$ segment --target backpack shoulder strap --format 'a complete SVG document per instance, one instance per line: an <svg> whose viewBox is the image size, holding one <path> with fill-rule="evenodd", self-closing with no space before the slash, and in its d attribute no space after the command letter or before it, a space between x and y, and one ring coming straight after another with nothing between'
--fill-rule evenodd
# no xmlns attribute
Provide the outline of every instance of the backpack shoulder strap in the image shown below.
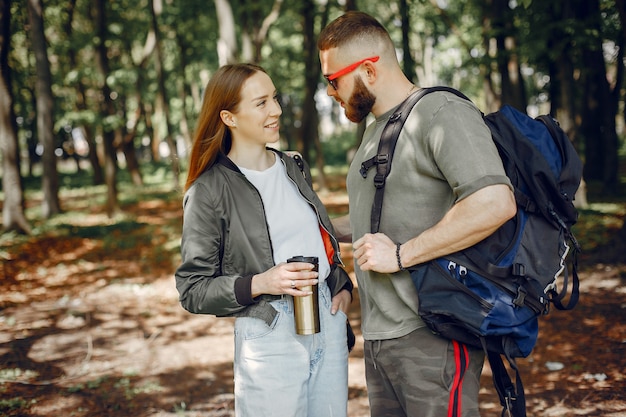
<svg viewBox="0 0 626 417"><path fill-rule="evenodd" d="M287 150L283 151L284 154L290 157L295 161L303 175L306 179L306 176L304 164L301 153L297 151L290 150Z"/></svg>
<svg viewBox="0 0 626 417"><path fill-rule="evenodd" d="M390 172L392 159L396 144L401 130L411 110L420 99L427 94L437 91L443 91L452 93L469 101L469 99L459 91L449 87L441 86L425 88L420 89L408 97L391 116L382 133L377 153L375 156L365 161L361 165L360 172L363 178L367 177L367 173L371 167L376 166L376 173L374 179L374 183L376 190L371 215L371 232L376 233L379 229L382 209L382 205L384 190L386 179Z"/></svg>

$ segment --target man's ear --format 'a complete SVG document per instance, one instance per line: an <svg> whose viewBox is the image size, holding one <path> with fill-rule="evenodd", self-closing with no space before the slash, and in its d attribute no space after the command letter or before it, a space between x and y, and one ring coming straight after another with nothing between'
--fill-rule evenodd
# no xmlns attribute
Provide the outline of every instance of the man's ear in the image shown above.
<svg viewBox="0 0 626 417"><path fill-rule="evenodd" d="M368 83L372 84L376 79L377 77L377 71L376 67L372 62L368 61L367 61L363 64L364 68L365 76Z"/></svg>
<svg viewBox="0 0 626 417"><path fill-rule="evenodd" d="M227 126L231 127L235 127L236 125L236 121L234 116L231 112L226 110L222 110L221 112L220 110L220 117L223 123Z"/></svg>

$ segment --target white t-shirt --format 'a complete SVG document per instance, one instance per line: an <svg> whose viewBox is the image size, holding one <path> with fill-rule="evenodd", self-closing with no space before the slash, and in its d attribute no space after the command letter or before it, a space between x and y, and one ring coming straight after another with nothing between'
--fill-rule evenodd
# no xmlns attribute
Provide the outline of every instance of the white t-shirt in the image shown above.
<svg viewBox="0 0 626 417"><path fill-rule="evenodd" d="M277 156L275 163L269 168L263 171L257 171L239 167L241 171L260 193L263 203L272 243L274 260L276 264L283 262L294 256L316 256L319 260L319 278L321 283L328 275L330 268L321 236L316 212L312 207L302 196L293 182L287 175L283 164Z"/></svg>

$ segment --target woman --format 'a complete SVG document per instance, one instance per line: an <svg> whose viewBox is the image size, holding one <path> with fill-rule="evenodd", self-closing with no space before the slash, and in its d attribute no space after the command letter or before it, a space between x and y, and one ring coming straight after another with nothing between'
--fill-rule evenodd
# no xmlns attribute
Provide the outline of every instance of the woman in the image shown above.
<svg viewBox="0 0 626 417"><path fill-rule="evenodd" d="M295 159L265 146L279 141L279 118L282 112L273 83L262 67L250 64L222 66L208 83L194 139L184 197L184 218L181 248L182 262L176 272L176 283L182 306L193 313L235 317L235 356L234 363L236 416L347 416L347 373L346 312L351 300L352 283L340 264L337 241L326 210L311 187L310 174L306 165L298 166ZM298 288L318 283L321 333L310 335L296 335L293 312L293 298L311 294ZM319 273L314 271L311 263L285 261L296 255L319 257Z"/></svg>

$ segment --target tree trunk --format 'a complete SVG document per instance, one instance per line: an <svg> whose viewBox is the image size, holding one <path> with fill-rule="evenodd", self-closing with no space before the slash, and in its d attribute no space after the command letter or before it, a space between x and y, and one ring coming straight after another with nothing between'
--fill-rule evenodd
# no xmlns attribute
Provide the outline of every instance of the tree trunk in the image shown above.
<svg viewBox="0 0 626 417"><path fill-rule="evenodd" d="M88 126L86 125L82 127L84 131L86 141L88 144L88 158L90 162L93 172L93 183L96 185L105 184L104 174L98 153L98 146L94 136L95 132Z"/></svg>
<svg viewBox="0 0 626 417"><path fill-rule="evenodd" d="M143 105L142 94L145 88L144 81L146 68L150 58L155 50L157 42L156 34L153 27L149 28L141 55L135 64L137 77L135 84L134 95L134 99L138 104L130 123L119 142L126 159L126 167L130 174L133 184L139 186L143 185L143 179L141 175L139 163L137 156L136 149L134 145L138 127L142 118L148 123L146 119L145 106Z"/></svg>
<svg viewBox="0 0 626 417"><path fill-rule="evenodd" d="M0 149L2 157L2 185L4 192L4 198L2 210L3 231L15 231L19 233L30 234L31 229L24 215L24 203L22 179L20 175L19 150L17 136L15 126L13 122L15 119L12 115L12 100L10 91L7 87L7 81L3 73L0 79ZM8 0L0 0L1 3Z"/></svg>
<svg viewBox="0 0 626 417"><path fill-rule="evenodd" d="M412 31L409 15L409 6L406 0L399 0L399 11L402 24L401 23L402 33L402 40L403 58L402 56L403 71L408 79L413 82L417 82L416 65L410 47L410 35Z"/></svg>
<svg viewBox="0 0 626 417"><path fill-rule="evenodd" d="M362 142L364 133L367 126L367 119L364 119L357 124L355 134L355 142L352 148L348 152L346 156L346 162L352 163L353 158L356 151L360 146ZM344 11L359 10L355 0L347 0L344 7ZM323 23L320 27L325 27L328 22L330 3L327 3L324 9L323 16ZM343 111L341 107L337 106L336 108L341 115ZM427 65L422 62L422 67L427 67ZM419 75L416 73L418 80L420 79Z"/></svg>
<svg viewBox="0 0 626 417"><path fill-rule="evenodd" d="M176 35L180 49L180 67L179 69L180 73L178 85L179 96L182 102L180 128L187 150L192 148L192 135L189 127L189 123L187 111L187 102L189 97L185 74L187 67L187 62L186 58L187 50L187 46L183 36L180 36L180 32L176 30Z"/></svg>
<svg viewBox="0 0 626 417"><path fill-rule="evenodd" d="M237 50L236 31L232 9L228 0L214 0L215 4L219 27L219 38L217 42L217 47L219 66L221 66L236 62Z"/></svg>
<svg viewBox="0 0 626 417"><path fill-rule="evenodd" d="M155 161L159 159L158 153L158 149L155 150L154 144L156 132L153 123L152 119L152 115L156 109L151 105L153 104L143 101L139 104L143 107L143 112L145 120L145 133L150 140L149 146L147 148L150 153L150 160Z"/></svg>
<svg viewBox="0 0 626 417"><path fill-rule="evenodd" d="M303 147L303 156L305 160L311 161L311 146L315 147L316 155L315 161L318 171L318 175L316 181L320 190L327 190L327 184L324 172L324 168L325 162L318 131L319 121L319 117L316 106L315 97L317 90L321 70L319 62L314 31L315 14L315 3L309 0L303 0L301 9L303 17L304 39L305 85L305 93L302 114L302 123L301 128Z"/></svg>
<svg viewBox="0 0 626 417"><path fill-rule="evenodd" d="M37 131L37 122L36 118L34 119L28 118L24 126L26 130L33 134L26 136L26 143L28 158L28 177L31 178L34 176L34 168L36 163L40 161L40 157L37 153L38 142ZM31 93L30 97L33 99L32 108L36 108L36 101L35 96L33 91L27 87L27 90Z"/></svg>
<svg viewBox="0 0 626 417"><path fill-rule="evenodd" d="M89 126L81 126L88 146L88 156L93 172L93 184L99 185L104 183L104 176L97 152L97 145L93 137L93 133ZM76 109L79 111L87 111L87 105L85 99L85 86L78 78L75 88L76 93L75 100ZM68 18L65 25L65 32L68 39L72 39L73 28L72 24L76 5L76 0L70 0L67 5L66 9L68 14ZM68 45L68 55L71 68L76 69L80 68L76 56L77 54L73 45L70 41Z"/></svg>
<svg viewBox="0 0 626 417"><path fill-rule="evenodd" d="M43 146L43 156L42 161L43 167L42 186L44 197L42 203L42 214L45 219L61 212L58 194L59 192L57 165L57 158L55 154L55 143L54 138L52 80L47 52L47 47L44 33L43 12L43 6L41 0L27 0L33 51L36 59L36 72L37 76L36 86L37 130L39 139Z"/></svg>
<svg viewBox="0 0 626 417"><path fill-rule="evenodd" d="M130 130L125 129L122 131L118 129L117 134L118 137L115 142L121 150L123 152L126 164L126 170L129 172L133 185L138 186L142 186L144 183L141 174L140 167L134 144L134 140L136 133L137 121L141 116L141 109L140 105L137 109L136 114L137 119L135 120L133 125Z"/></svg>
<svg viewBox="0 0 626 417"><path fill-rule="evenodd" d="M576 82L574 78L575 68L572 56L574 52L574 44L571 36L563 30L564 25L554 25L553 30L548 37L548 49L554 52L548 63L550 77L549 92L551 108L550 112L557 120L579 153L582 148L579 142L578 127L576 121ZM574 18L572 0L565 0L561 3L549 3L550 21L567 21ZM584 208L588 206L586 185L583 178L575 196L575 205L579 208Z"/></svg>
<svg viewBox="0 0 626 417"><path fill-rule="evenodd" d="M483 89L485 93L485 101L484 106L486 113L498 110L501 106L500 98L495 89L493 79L493 74L494 70L492 67L491 60L495 58L497 51L492 48L491 43L493 28L493 6L491 1L487 1L482 11L482 24L481 29L483 46L489 59L486 64L478 64L483 81Z"/></svg>
<svg viewBox="0 0 626 417"><path fill-rule="evenodd" d="M160 34L157 17L162 12L162 0L152 0L151 4L152 20L152 27L156 38L155 53L156 51L155 63L157 75L158 90L158 94L162 107L167 130L165 138L169 148L173 175L173 186L175 190L180 190L180 163L176 145L173 136L173 129L171 122L169 103L167 93L165 86L165 77L162 62L162 50L160 38Z"/></svg>
<svg viewBox="0 0 626 417"><path fill-rule="evenodd" d="M101 118L104 119L108 116L115 116L115 111L114 104L111 99L111 91L106 80L109 74L109 66L107 52L106 41L108 37L106 18L106 0L97 0L95 7L96 45L96 61L101 79L101 97L100 106ZM116 150L114 145L115 139L115 131L104 123L102 125L102 133L104 149L104 163L105 181L107 188L106 213L110 217L120 210L118 201L117 180L117 163Z"/></svg>
<svg viewBox="0 0 626 417"><path fill-rule="evenodd" d="M1 29L0 36L0 153L2 157L2 188L4 192L4 198L2 210L3 230L21 233L30 234L31 229L24 215L24 203L22 179L20 173L20 163L17 130L13 108L13 100L10 87L11 83L11 76L8 64L8 53L10 49L10 29L11 13L9 0L0 0L0 25Z"/></svg>
<svg viewBox="0 0 626 417"><path fill-rule="evenodd" d="M493 21L497 50L497 60L501 83L501 103L510 105L525 113L527 105L524 83L522 76L518 58L517 49L516 34L507 0L495 0L493 11L495 15Z"/></svg>
<svg viewBox="0 0 626 417"><path fill-rule="evenodd" d="M617 110L617 105L606 77L606 67L602 50L601 17L598 0L581 0L577 10L581 19L585 18L590 20L589 30L593 30L599 34L594 45L584 47L582 54L581 78L583 87L583 99L581 113L582 122L580 130L585 142L586 161L584 175L587 181L597 181L601 183L604 192L613 194L617 191L618 181L618 140L616 130L615 117Z"/></svg>
<svg viewBox="0 0 626 417"><path fill-rule="evenodd" d="M254 62L260 62L262 57L261 58L261 53L262 47L265 42L270 28L273 23L278 19L283 0L274 0L273 6L269 14L265 16L259 28L255 31L253 40L254 50Z"/></svg>

